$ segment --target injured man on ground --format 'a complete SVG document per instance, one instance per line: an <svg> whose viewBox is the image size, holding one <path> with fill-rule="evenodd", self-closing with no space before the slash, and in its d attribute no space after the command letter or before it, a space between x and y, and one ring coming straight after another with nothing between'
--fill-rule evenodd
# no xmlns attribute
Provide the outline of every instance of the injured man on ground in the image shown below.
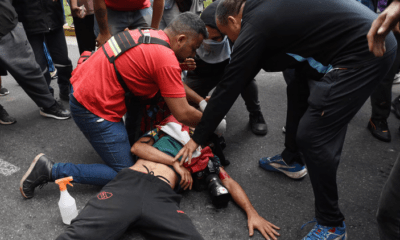
<svg viewBox="0 0 400 240"><path fill-rule="evenodd" d="M182 167L179 162L174 160L175 156L189 139L191 130L186 126L180 123L171 115L153 130L144 135L133 145L131 151L140 158L132 167L121 170L115 178L102 188L101 192L90 200L64 233L59 236L57 240L78 239L118 239L128 228L138 229L147 239L203 239L189 218L179 207L182 196L176 193L182 190L193 189L193 176L197 173L205 173L207 182L214 204L220 204L226 200L225 193L229 192L232 198L247 214L249 235L252 236L255 228L267 239L277 239L279 228L258 215L244 191L238 183L232 179L220 165L218 157L213 154L211 148L207 146L203 148L199 147L193 154L192 162L185 162ZM220 178L212 178L216 175Z"/></svg>

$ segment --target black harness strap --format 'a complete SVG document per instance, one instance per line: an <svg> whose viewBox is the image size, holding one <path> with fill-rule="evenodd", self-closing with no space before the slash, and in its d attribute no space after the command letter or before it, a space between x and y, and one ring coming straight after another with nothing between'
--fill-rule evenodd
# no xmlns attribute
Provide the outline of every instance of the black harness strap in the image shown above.
<svg viewBox="0 0 400 240"><path fill-rule="evenodd" d="M113 36L108 42L108 44L114 48L114 49L118 47L121 51L115 56L109 56L106 51L104 45L102 47L103 51L110 63L114 65L115 72L118 80L120 84L123 88L125 92L126 99L130 95L134 95L130 91L122 77L119 72L116 66L115 61L119 56L128 50L141 44L156 44L164 46L170 48L170 45L165 41L161 39L157 38L151 37L149 33L144 35L142 29L148 30L153 28L140 28L138 30L141 35L142 36L138 39L138 43L136 43L128 31L123 31ZM119 46L115 46L115 41L116 43Z"/></svg>

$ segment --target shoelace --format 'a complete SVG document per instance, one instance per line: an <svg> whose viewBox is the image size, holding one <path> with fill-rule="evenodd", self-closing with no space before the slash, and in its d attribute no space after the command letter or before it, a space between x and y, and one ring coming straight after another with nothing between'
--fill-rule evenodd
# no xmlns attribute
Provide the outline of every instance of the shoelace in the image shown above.
<svg viewBox="0 0 400 240"><path fill-rule="evenodd" d="M48 182L43 182L45 183L40 183L42 184L38 185L39 189L42 189L46 184L47 186Z"/></svg>
<svg viewBox="0 0 400 240"><path fill-rule="evenodd" d="M156 177L161 178L165 180L170 184L170 181L166 178L160 175L154 175L154 172L153 171L149 171L149 169L144 165L142 165L147 171L149 175L155 176Z"/></svg>
<svg viewBox="0 0 400 240"><path fill-rule="evenodd" d="M301 230L307 225L311 223L317 223L314 227L307 236L311 236L310 235L311 232L317 239L324 239L325 236L327 232L327 230L328 229L320 227L323 225L319 225L317 222L316 218L313 219L313 220L306 223L302 225ZM319 231L316 229L321 229L321 232L317 232Z"/></svg>

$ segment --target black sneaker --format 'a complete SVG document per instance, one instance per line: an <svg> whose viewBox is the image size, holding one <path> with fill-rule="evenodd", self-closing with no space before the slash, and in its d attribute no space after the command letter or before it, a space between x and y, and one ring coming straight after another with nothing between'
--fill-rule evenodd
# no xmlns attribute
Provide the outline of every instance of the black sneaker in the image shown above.
<svg viewBox="0 0 400 240"><path fill-rule="evenodd" d="M43 153L41 153L35 157L35 158L27 171L20 181L20 191L23 197L28 199L33 197L35 188L39 186L42 188L47 182L52 181L51 175L52 173L52 168L55 163L45 157Z"/></svg>
<svg viewBox="0 0 400 240"><path fill-rule="evenodd" d="M396 97L392 102L392 105L394 113L395 113L396 117L400 119L400 96Z"/></svg>
<svg viewBox="0 0 400 240"><path fill-rule="evenodd" d="M4 88L1 88L0 86L0 96L8 95L9 93L8 89Z"/></svg>
<svg viewBox="0 0 400 240"><path fill-rule="evenodd" d="M40 115L45 116L43 117L48 117L60 120L68 119L72 116L71 115L70 111L64 108L61 104L56 101L54 105L49 108L40 108Z"/></svg>
<svg viewBox="0 0 400 240"><path fill-rule="evenodd" d="M16 119L13 117L9 116L9 115L5 109L0 105L0 124L9 125L15 123L16 123Z"/></svg>
<svg viewBox="0 0 400 240"><path fill-rule="evenodd" d="M391 135L389 130L387 121L385 120L374 120L370 119L367 127L370 131L373 136L378 139L385 142L390 142L391 140Z"/></svg>
<svg viewBox="0 0 400 240"><path fill-rule="evenodd" d="M265 121L261 112L262 111L256 111L254 112L250 112L249 116L250 120L249 119L251 129L254 134L259 135L266 135L268 131L266 122Z"/></svg>

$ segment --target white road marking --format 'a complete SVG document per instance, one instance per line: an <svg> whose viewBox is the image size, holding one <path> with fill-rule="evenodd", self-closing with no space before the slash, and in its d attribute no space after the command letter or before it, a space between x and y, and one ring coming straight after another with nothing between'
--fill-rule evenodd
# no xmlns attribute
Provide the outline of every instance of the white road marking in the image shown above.
<svg viewBox="0 0 400 240"><path fill-rule="evenodd" d="M20 168L2 159L0 159L0 174L2 174L6 176L9 176L16 172L17 172L21 169Z"/></svg>

